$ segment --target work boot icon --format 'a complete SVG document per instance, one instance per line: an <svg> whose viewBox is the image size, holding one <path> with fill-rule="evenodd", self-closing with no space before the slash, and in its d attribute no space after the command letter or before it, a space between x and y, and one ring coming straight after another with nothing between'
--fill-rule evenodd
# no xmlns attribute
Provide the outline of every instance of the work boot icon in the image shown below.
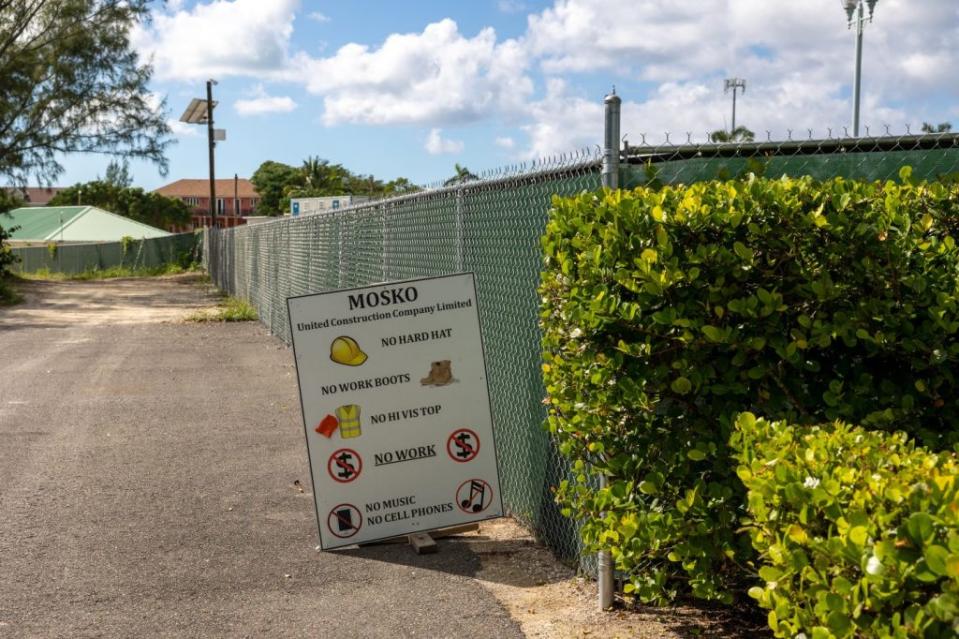
<svg viewBox="0 0 959 639"><path fill-rule="evenodd" d="M451 360L432 361L429 376L420 379L421 385L430 385L439 386L446 385L454 381L451 368Z"/></svg>

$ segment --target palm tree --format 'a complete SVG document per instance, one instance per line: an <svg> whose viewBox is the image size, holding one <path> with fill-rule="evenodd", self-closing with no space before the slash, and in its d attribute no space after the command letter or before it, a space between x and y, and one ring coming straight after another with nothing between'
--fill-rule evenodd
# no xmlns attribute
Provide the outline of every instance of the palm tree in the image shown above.
<svg viewBox="0 0 959 639"><path fill-rule="evenodd" d="M952 128L951 122L941 123L935 126L927 122L923 122L921 129L922 132L927 134L946 133L951 132Z"/></svg>
<svg viewBox="0 0 959 639"><path fill-rule="evenodd" d="M444 186L446 186L480 179L477 175L473 173L466 167L455 163L454 168L456 174L444 182Z"/></svg>
<svg viewBox="0 0 959 639"><path fill-rule="evenodd" d="M744 126L739 126L730 132L723 130L719 130L715 131L710 134L710 140L715 143L751 142L755 140L755 134L750 130Z"/></svg>
<svg viewBox="0 0 959 639"><path fill-rule="evenodd" d="M328 161L322 159L317 156L309 156L303 162L301 169L307 187L311 189L319 189L326 183Z"/></svg>

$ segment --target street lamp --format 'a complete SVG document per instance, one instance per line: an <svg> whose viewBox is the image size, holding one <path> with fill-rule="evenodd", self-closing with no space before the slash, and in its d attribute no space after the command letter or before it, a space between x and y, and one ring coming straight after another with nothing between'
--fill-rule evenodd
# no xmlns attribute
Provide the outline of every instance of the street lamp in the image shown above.
<svg viewBox="0 0 959 639"><path fill-rule="evenodd" d="M859 137L861 87L861 75L864 26L867 20L865 13L865 6L868 5L869 12L868 21L872 22L875 6L879 0L840 0L847 15L849 29L856 26L856 60L854 77L853 120L853 132L855 137Z"/></svg>
<svg viewBox="0 0 959 639"><path fill-rule="evenodd" d="M211 79L206 82L207 99L192 99L190 103L180 118L181 122L192 124L207 124L208 134L209 166L210 194L209 212L212 227L216 227L216 201L215 178L215 145L217 140L225 140L225 130L213 128L214 121L212 112L217 104L212 98L212 86L218 83Z"/></svg>

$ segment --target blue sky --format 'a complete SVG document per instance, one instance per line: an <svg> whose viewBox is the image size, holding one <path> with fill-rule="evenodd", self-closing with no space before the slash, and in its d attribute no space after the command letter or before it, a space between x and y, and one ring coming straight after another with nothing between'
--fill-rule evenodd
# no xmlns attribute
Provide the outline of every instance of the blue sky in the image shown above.
<svg viewBox="0 0 959 639"><path fill-rule="evenodd" d="M602 132L602 97L614 83L624 102L623 132L633 141L661 142L667 130L674 139L699 138L728 124L730 106L722 91L724 77L746 77L747 92L739 101L738 120L764 137L783 138L788 130L838 133L848 123L854 42L838 0L702 0L682 4L657 0L492 0L407 2L298 0L173 0L156 5L152 22L134 33L135 47L156 67L152 88L174 122L191 97L203 97L205 78L216 77L217 127L226 129L228 138L217 149L217 175L248 177L265 159L297 164L312 154L383 179L404 176L420 184L444 179L457 161L478 171L599 144ZM952 0L879 0L874 23L867 26L863 122L880 129L887 124L897 133L926 121L959 123L959 4ZM132 165L136 184L152 189L174 179L207 176L204 128L176 124L168 178L161 177L152 165ZM66 157L62 185L102 176L109 157Z"/></svg>

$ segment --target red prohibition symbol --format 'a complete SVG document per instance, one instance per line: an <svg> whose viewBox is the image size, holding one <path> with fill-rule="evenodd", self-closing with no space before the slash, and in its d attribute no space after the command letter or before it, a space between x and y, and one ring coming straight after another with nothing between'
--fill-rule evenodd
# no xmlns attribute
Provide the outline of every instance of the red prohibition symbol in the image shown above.
<svg viewBox="0 0 959 639"><path fill-rule="evenodd" d="M485 481L481 479L471 479L464 482L457 488L456 495L456 503L460 510L469 514L477 514L487 509L493 503L493 492L491 486Z"/></svg>
<svg viewBox="0 0 959 639"><path fill-rule="evenodd" d="M446 445L448 454L454 461L462 463L471 461L476 458L480 449L480 441L477 434L471 430L464 427L453 432L449 437Z"/></svg>
<svg viewBox="0 0 959 639"><path fill-rule="evenodd" d="M353 536L358 533L362 525L362 515L357 507L351 504L345 503L336 506L331 510L328 516L328 528L333 535L339 538L348 538Z"/></svg>
<svg viewBox="0 0 959 639"><path fill-rule="evenodd" d="M356 479L360 474L362 470L362 460L359 454L354 450L347 448L343 448L333 452L328 461L328 473L334 481L341 483L347 483Z"/></svg>

